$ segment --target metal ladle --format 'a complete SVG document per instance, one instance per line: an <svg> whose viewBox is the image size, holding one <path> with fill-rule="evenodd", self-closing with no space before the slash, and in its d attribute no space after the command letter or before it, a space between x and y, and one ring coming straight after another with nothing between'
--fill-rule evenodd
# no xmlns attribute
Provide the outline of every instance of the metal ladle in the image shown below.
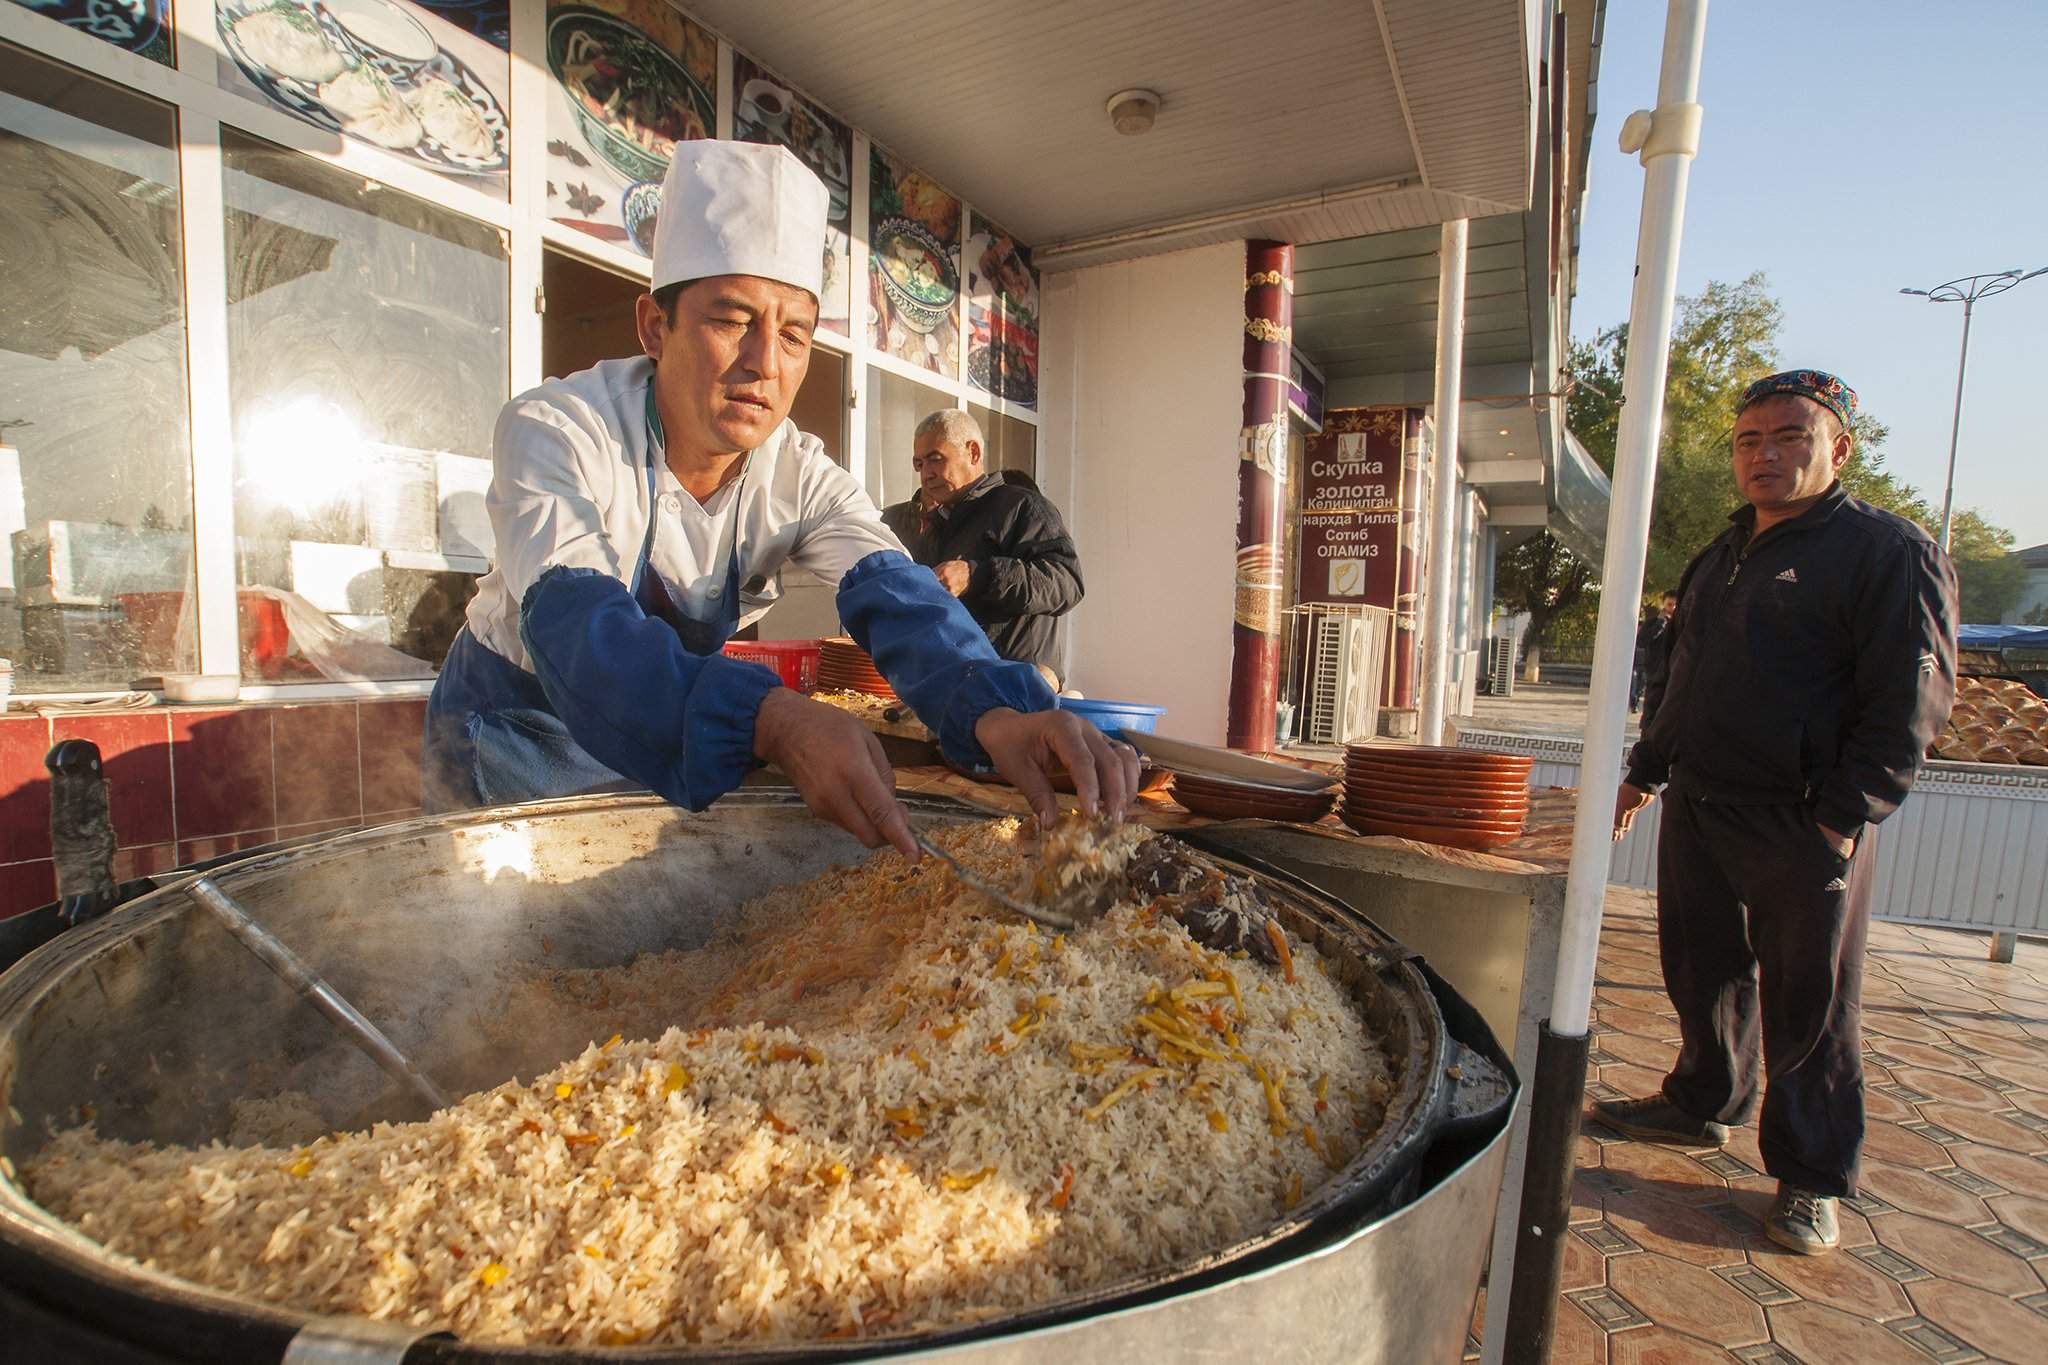
<svg viewBox="0 0 2048 1365"><path fill-rule="evenodd" d="M1077 925L1072 919L1026 903L966 870L959 860L939 847L922 832L914 831L913 837L921 850L945 863L964 885L996 902L1000 905L1045 927L1060 931L1073 931Z"/></svg>
<svg viewBox="0 0 2048 1365"><path fill-rule="evenodd" d="M388 1037L318 975L297 954L268 931L210 878L202 875L186 885L186 892L212 915L248 950L336 1025L346 1037L388 1075L405 1086L434 1112L448 1107L452 1101L417 1069Z"/></svg>

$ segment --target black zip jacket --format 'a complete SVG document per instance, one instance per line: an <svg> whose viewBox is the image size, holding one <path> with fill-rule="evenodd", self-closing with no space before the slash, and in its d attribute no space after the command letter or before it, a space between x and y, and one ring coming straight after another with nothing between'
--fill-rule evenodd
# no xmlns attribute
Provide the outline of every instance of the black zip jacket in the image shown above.
<svg viewBox="0 0 2048 1365"><path fill-rule="evenodd" d="M970 581L960 600L988 636L997 653L1004 659L1039 664L1059 673L1059 618L1080 602L1084 591L1076 549L1056 508L1041 495L990 474L964 489L959 499L926 515L917 499L893 505L882 513L885 524L902 540L915 562L929 566L956 559L970 565Z"/></svg>
<svg viewBox="0 0 2048 1365"><path fill-rule="evenodd" d="M1753 507L1732 514L1733 524L1692 562L1681 581L1679 608L1658 649L1645 708L1653 717L1630 756L1629 783L1647 789L1673 777L1700 799L1736 804L1809 803L1819 823L1850 837L1894 812L1915 779L1931 741L1948 716L1955 687L1957 588L1951 561L1917 525L1846 495L1837 481L1813 508L1755 536Z"/></svg>

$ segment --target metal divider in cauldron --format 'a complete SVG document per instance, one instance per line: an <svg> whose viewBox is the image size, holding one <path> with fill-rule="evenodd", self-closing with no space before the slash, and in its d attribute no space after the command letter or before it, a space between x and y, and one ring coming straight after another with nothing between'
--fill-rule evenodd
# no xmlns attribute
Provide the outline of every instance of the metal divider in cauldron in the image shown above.
<svg viewBox="0 0 2048 1365"><path fill-rule="evenodd" d="M414 1363L610 1359L670 1362L840 1360L895 1355L990 1365L1057 1359L1119 1361L1141 1352L1392 1365L1454 1357L1464 1338L1503 1169L1515 1084L1505 1056L1469 1007L1357 910L1307 884L1205 849L1227 871L1257 880L1290 934L1317 946L1387 1052L1396 1079L1384 1127L1345 1168L1272 1223L1231 1245L1120 1281L970 1323L857 1340L591 1350L426 1339L401 1351ZM221 886L366 1003L450 1089L475 1083L441 1024L480 1002L473 986L512 969L618 964L646 951L699 946L748 895L867 856L850 837L822 830L792 790L748 787L695 816L648 797L592 797L460 813L365 831L220 869ZM111 1136L177 1142L207 1141L231 1098L311 1070L331 1077L344 1050L309 1022L274 1038L239 1028L237 1003L187 985L217 979L239 948L189 929L201 912L178 884L63 936L0 977L0 1148L18 1170L79 1104L96 1099ZM32 1203L11 1178L0 1179L0 1337L50 1343L43 1358L110 1357L139 1361L276 1360L332 1330L322 1319L187 1283L117 1258ZM912 796L905 801L918 827L980 821L987 814L952 800ZM409 992L372 1001L373 983L403 979ZM106 1058L130 1062L102 1081ZM298 1071L276 1071L281 1050Z"/></svg>
<svg viewBox="0 0 2048 1365"><path fill-rule="evenodd" d="M451 1102L383 1032L207 876L201 876L184 885L183 890L218 920L247 950L338 1027L350 1043L368 1056L378 1067L420 1099L429 1113L448 1107Z"/></svg>

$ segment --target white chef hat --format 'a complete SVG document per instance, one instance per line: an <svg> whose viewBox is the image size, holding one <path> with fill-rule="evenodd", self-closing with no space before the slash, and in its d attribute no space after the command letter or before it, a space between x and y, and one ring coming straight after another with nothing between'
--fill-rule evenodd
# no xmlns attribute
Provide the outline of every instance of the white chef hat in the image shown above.
<svg viewBox="0 0 2048 1365"><path fill-rule="evenodd" d="M670 284L721 275L751 275L793 285L822 297L823 259L829 198L824 183L787 149L779 145L715 140L677 142L664 183L654 241L650 291Z"/></svg>

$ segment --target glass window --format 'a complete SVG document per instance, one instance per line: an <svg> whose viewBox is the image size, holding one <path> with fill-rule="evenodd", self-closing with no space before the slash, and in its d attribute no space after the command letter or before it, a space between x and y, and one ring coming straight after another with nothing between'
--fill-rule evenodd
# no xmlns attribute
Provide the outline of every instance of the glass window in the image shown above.
<svg viewBox="0 0 2048 1365"><path fill-rule="evenodd" d="M136 676L192 667L190 451L175 113L169 107L0 44L0 176L9 209L0 216L0 498L0 654L15 663L15 687L24 691L126 688Z"/></svg>
<svg viewBox="0 0 2048 1365"><path fill-rule="evenodd" d="M959 402L947 393L875 367L868 368L866 445L867 481L870 493L881 508L908 500L918 487L911 465L916 424L935 410L957 407Z"/></svg>
<svg viewBox="0 0 2048 1365"><path fill-rule="evenodd" d="M1017 471L1035 480L1036 467L1035 454L1036 428L1031 424L971 402L966 408L980 425L986 438L985 466L992 471Z"/></svg>
<svg viewBox="0 0 2048 1365"><path fill-rule="evenodd" d="M822 346L813 346L805 379L793 402L789 415L800 431L817 437L822 443L826 454L843 468L846 464L845 429L848 358L843 354Z"/></svg>
<svg viewBox="0 0 2048 1365"><path fill-rule="evenodd" d="M236 440L236 519L245 647L244 676L253 680L428 676L444 654L491 551L483 510L493 424L508 395L508 256L499 231L303 156L224 129L230 392Z"/></svg>
<svg viewBox="0 0 2048 1365"><path fill-rule="evenodd" d="M637 333L636 310L638 297L647 292L645 283L551 249L543 249L543 288L546 307L542 322L543 375L554 379L576 373L607 359L630 358L645 354Z"/></svg>

